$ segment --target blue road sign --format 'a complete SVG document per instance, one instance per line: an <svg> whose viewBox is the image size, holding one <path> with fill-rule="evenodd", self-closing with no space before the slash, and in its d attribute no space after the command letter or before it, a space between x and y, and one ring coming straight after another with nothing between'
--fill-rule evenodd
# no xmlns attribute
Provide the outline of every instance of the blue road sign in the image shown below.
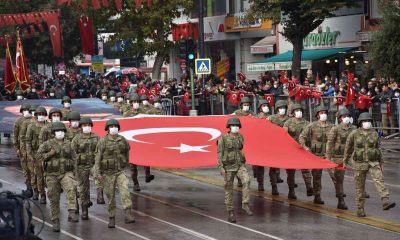
<svg viewBox="0 0 400 240"><path fill-rule="evenodd" d="M211 59L207 58L203 59L195 59L195 73L198 74L211 74Z"/></svg>

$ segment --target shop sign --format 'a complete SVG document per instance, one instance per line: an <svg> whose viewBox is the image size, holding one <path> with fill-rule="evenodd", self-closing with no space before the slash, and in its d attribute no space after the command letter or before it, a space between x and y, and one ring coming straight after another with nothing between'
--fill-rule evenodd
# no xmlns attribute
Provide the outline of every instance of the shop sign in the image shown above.
<svg viewBox="0 0 400 240"><path fill-rule="evenodd" d="M292 66L292 62L276 62L275 65L275 70L291 70ZM301 64L301 69L311 69L312 63L311 65L311 61L302 61Z"/></svg>
<svg viewBox="0 0 400 240"><path fill-rule="evenodd" d="M247 72L260 72L273 71L274 69L274 63L256 63L254 64L247 64Z"/></svg>
<svg viewBox="0 0 400 240"><path fill-rule="evenodd" d="M229 58L225 58L220 61L217 62L216 67L217 76L220 78L221 78L229 71L230 67L230 65Z"/></svg>
<svg viewBox="0 0 400 240"><path fill-rule="evenodd" d="M256 20L251 21L246 17L245 13L238 13L233 16L229 16L225 18L225 32L238 32L252 30L260 30L271 29L272 27L272 21L268 20L254 19Z"/></svg>
<svg viewBox="0 0 400 240"><path fill-rule="evenodd" d="M322 28L319 29L318 33L311 33L306 36L303 40L303 43L304 47L311 47L330 46L334 46L336 45L337 37L340 35L340 31L331 31L329 27L326 27L326 32L322 31Z"/></svg>
<svg viewBox="0 0 400 240"><path fill-rule="evenodd" d="M274 53L274 49L273 45L266 45L264 46L251 46L251 53L254 54L261 54L270 53Z"/></svg>
<svg viewBox="0 0 400 240"><path fill-rule="evenodd" d="M104 71L103 55L93 55L91 58L91 60L92 68L94 72L103 73Z"/></svg>

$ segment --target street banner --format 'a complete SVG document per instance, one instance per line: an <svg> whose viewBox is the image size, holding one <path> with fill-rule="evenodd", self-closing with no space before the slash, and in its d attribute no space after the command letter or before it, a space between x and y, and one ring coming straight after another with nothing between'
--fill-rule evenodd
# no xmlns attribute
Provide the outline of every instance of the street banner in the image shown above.
<svg viewBox="0 0 400 240"><path fill-rule="evenodd" d="M95 72L99 73L103 73L104 71L103 55L93 55L91 58L92 70Z"/></svg>
<svg viewBox="0 0 400 240"><path fill-rule="evenodd" d="M200 116L196 117L162 116L147 115L130 118L119 119L120 125L120 134L126 138L131 146L130 155L130 163L138 165L165 168L189 168L217 166L217 142L221 135L227 133L226 123L231 116ZM240 117L242 127L240 131L244 138L244 153L246 157L246 164L289 169L314 169L333 168L338 165L316 156L305 150L283 129L266 120L253 117ZM106 120L101 120L94 123L93 131L102 137L106 136L105 127Z"/></svg>

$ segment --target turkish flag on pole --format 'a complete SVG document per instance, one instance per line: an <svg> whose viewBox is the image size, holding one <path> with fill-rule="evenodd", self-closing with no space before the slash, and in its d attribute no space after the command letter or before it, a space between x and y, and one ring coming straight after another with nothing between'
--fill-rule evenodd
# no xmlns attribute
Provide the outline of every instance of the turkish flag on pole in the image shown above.
<svg viewBox="0 0 400 240"><path fill-rule="evenodd" d="M91 0L93 9L97 10L101 8L101 6L99 0Z"/></svg>
<svg viewBox="0 0 400 240"><path fill-rule="evenodd" d="M354 78L354 74L350 72L348 72L348 85L346 94L346 98L345 105L347 106L352 104L353 103L353 99L356 97L356 93L354 88L353 87Z"/></svg>
<svg viewBox="0 0 400 240"><path fill-rule="evenodd" d="M267 102L268 106L273 108L274 106L274 95L272 94L264 94L264 98Z"/></svg>
<svg viewBox="0 0 400 240"><path fill-rule="evenodd" d="M21 90L24 91L31 87L31 83L29 79L28 71L28 67L26 63L26 59L24 54L23 47L22 43L19 37L19 35L17 32L16 56L16 79L19 81Z"/></svg>
<svg viewBox="0 0 400 240"><path fill-rule="evenodd" d="M145 116L134 118L128 118L120 119L120 134L126 138L130 144L130 163L145 166L169 168L187 168L216 166L218 161L217 152L217 141L223 134L227 133L226 123L230 116L207 116L191 117ZM242 127L239 132L244 136L244 152L247 164L290 169L312 169L333 168L338 165L316 156L305 150L283 129L266 120L253 117L240 117ZM94 132L102 137L106 134L104 130L105 120L94 122Z"/></svg>
<svg viewBox="0 0 400 240"><path fill-rule="evenodd" d="M14 72L12 62L11 56L8 43L6 43L6 63L4 75L5 87L6 91L10 94L10 93L14 92L14 91L16 87L16 81Z"/></svg>
<svg viewBox="0 0 400 240"><path fill-rule="evenodd" d="M45 21L47 23L50 35L50 37L53 49L53 55L56 57L62 57L63 55L62 47L61 30L59 22L59 12L42 12L44 13L40 13L42 17Z"/></svg>
<svg viewBox="0 0 400 240"><path fill-rule="evenodd" d="M357 98L355 105L356 108L359 109L369 109L372 105L372 98L370 96L362 95L360 94Z"/></svg>
<svg viewBox="0 0 400 240"><path fill-rule="evenodd" d="M115 6L117 11L121 11L122 9L122 0L115 0Z"/></svg>
<svg viewBox="0 0 400 240"><path fill-rule="evenodd" d="M88 18L90 17L85 16L81 16L78 22L81 39L82 49L82 53L90 55L94 55L94 42L93 27L93 23L91 19Z"/></svg>
<svg viewBox="0 0 400 240"><path fill-rule="evenodd" d="M316 87L319 83L320 81L320 77L318 72L315 79L315 85Z"/></svg>
<svg viewBox="0 0 400 240"><path fill-rule="evenodd" d="M239 92L235 91L232 91L228 93L227 98L229 104L235 106L237 106L239 102Z"/></svg>

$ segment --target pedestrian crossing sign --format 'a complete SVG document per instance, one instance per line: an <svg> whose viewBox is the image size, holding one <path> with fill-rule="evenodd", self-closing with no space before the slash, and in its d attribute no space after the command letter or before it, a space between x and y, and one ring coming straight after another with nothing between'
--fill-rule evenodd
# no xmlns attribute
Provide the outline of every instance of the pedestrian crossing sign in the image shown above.
<svg viewBox="0 0 400 240"><path fill-rule="evenodd" d="M195 73L198 74L211 74L211 59L207 58L201 59L195 59Z"/></svg>

